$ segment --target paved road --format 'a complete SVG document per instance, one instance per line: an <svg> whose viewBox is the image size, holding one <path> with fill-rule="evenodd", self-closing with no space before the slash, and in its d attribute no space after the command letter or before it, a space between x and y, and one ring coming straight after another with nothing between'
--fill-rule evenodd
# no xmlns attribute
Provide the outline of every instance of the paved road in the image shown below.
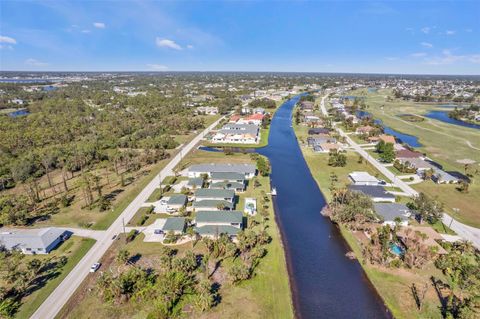
<svg viewBox="0 0 480 319"><path fill-rule="evenodd" d="M405 193L410 196L418 196L418 192L411 187L405 182L400 179L383 165L364 150L362 149L360 145L353 141L344 131L337 127L336 128L340 135L344 137L351 147L353 149L373 165L378 170L395 184L395 186L399 188ZM465 240L471 241L476 248L480 249L480 229L463 224L456 220L446 213L444 213L443 222ZM329 94L326 94L322 99L320 105L321 110L324 115L329 116L325 105L325 101Z"/></svg>
<svg viewBox="0 0 480 319"><path fill-rule="evenodd" d="M198 135L189 143L183 147L180 151L166 166L140 193L119 216L106 231L104 231L95 244L43 303L31 317L33 319L47 319L54 318L66 303L89 273L89 269L93 263L98 262L113 242L112 237L122 231L123 222L127 223L134 215L151 194L158 186L160 181L165 177L173 174L173 168L180 162L184 155L194 148L197 143L223 119L222 117Z"/></svg>

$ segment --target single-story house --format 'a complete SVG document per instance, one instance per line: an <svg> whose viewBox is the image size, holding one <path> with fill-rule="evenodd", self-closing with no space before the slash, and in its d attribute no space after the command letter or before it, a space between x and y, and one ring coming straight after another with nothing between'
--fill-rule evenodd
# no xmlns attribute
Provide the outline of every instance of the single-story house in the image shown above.
<svg viewBox="0 0 480 319"><path fill-rule="evenodd" d="M165 233L172 232L177 235L181 235L185 232L186 224L186 218L184 217L170 217L168 218L167 218L165 223L163 226L162 231Z"/></svg>
<svg viewBox="0 0 480 319"><path fill-rule="evenodd" d="M305 111L310 111L314 109L314 102L308 101L302 101L300 104L300 108Z"/></svg>
<svg viewBox="0 0 480 319"><path fill-rule="evenodd" d="M340 150L342 145L333 143L326 142L328 143L323 143L319 145L314 146L314 151L317 152L329 153L332 150Z"/></svg>
<svg viewBox="0 0 480 319"><path fill-rule="evenodd" d="M171 212L176 211L185 206L187 202L187 196L183 194L175 194L171 195L167 202L167 211Z"/></svg>
<svg viewBox="0 0 480 319"><path fill-rule="evenodd" d="M235 197L235 193L233 190L221 189L203 189L203 188L195 191L194 195L195 197L195 201L210 200L223 200L228 201L233 203L233 201Z"/></svg>
<svg viewBox="0 0 480 319"><path fill-rule="evenodd" d="M422 153L414 151L412 151L408 149L403 149L395 152L396 154L396 158L406 158L404 159L413 158L423 158L424 156Z"/></svg>
<svg viewBox="0 0 480 319"><path fill-rule="evenodd" d="M25 254L47 254L59 245L68 236L66 231L62 229L51 227L47 228L29 229L8 229L6 230L0 229L0 246L2 246L8 250L19 250Z"/></svg>
<svg viewBox="0 0 480 319"><path fill-rule="evenodd" d="M229 182L245 183L245 175L240 173L234 172L212 172L210 178L212 183L228 181Z"/></svg>
<svg viewBox="0 0 480 319"><path fill-rule="evenodd" d="M422 159L420 158L397 158L398 161L403 164L416 169L417 173L432 169L433 170L437 169L437 167L430 162Z"/></svg>
<svg viewBox="0 0 480 319"><path fill-rule="evenodd" d="M348 188L349 190L362 193L371 198L373 202L395 202L395 196L392 194L387 192L384 187L380 186L362 185L349 185Z"/></svg>
<svg viewBox="0 0 480 319"><path fill-rule="evenodd" d="M383 221L383 225L387 225L394 226L396 225L396 219L400 219L400 226L408 226L409 220L410 215L411 217L411 211L406 205L397 203L374 203L374 207L376 214L380 216Z"/></svg>
<svg viewBox="0 0 480 319"><path fill-rule="evenodd" d="M396 142L395 137L391 135L382 134L378 136L380 140L381 140L388 144L388 143L395 144Z"/></svg>
<svg viewBox="0 0 480 319"><path fill-rule="evenodd" d="M222 181L220 182L215 182L210 184L209 187L211 189L220 189L233 190L237 192L243 192L245 189L245 184L243 183L227 181Z"/></svg>
<svg viewBox="0 0 480 319"><path fill-rule="evenodd" d="M201 177L202 174L207 174L210 178L212 173L222 173L229 172L229 173L233 172L243 174L245 179L249 179L255 176L256 172L256 166L252 164L235 164L213 163L207 164L199 164L191 165L188 169L188 176L191 178L197 177Z"/></svg>
<svg viewBox="0 0 480 319"><path fill-rule="evenodd" d="M366 126L359 127L357 128L355 133L358 134L368 134L373 131L375 130L375 128L371 126L368 125Z"/></svg>
<svg viewBox="0 0 480 319"><path fill-rule="evenodd" d="M204 182L203 178L199 177L195 177L193 178L189 178L188 182L187 183L187 188L191 189L195 189L202 188L204 183Z"/></svg>
<svg viewBox="0 0 480 319"><path fill-rule="evenodd" d="M195 210L196 211L209 211L228 210L233 210L234 206L233 202L222 200L202 200L200 201L194 201L192 206Z"/></svg>
<svg viewBox="0 0 480 319"><path fill-rule="evenodd" d="M243 214L238 211L201 211L197 213L195 220L196 226L195 230L200 236L217 237L223 233L231 237L235 237L238 233L243 227Z"/></svg>
<svg viewBox="0 0 480 319"><path fill-rule="evenodd" d="M448 184L459 183L461 179L449 173L437 168L434 169L434 174L432 175L432 179L435 183L442 184Z"/></svg>
<svg viewBox="0 0 480 319"><path fill-rule="evenodd" d="M324 134L313 137L309 137L307 138L307 142L308 146L312 147L326 143L336 143L336 139L327 135L322 135Z"/></svg>
<svg viewBox="0 0 480 319"><path fill-rule="evenodd" d="M349 174L349 178L355 186L356 185L379 185L380 181L378 179L366 172L353 172Z"/></svg>
<svg viewBox="0 0 480 319"><path fill-rule="evenodd" d="M326 134L328 135L330 131L329 129L323 127L321 128L312 128L308 130L308 134L311 135Z"/></svg>

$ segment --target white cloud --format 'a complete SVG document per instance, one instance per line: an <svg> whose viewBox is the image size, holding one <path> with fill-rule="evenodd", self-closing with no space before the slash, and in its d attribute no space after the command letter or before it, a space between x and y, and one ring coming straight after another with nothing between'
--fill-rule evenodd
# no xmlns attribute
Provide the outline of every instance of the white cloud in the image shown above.
<svg viewBox="0 0 480 319"><path fill-rule="evenodd" d="M9 45L4 45L0 44L0 50L12 50L14 49L13 46Z"/></svg>
<svg viewBox="0 0 480 319"><path fill-rule="evenodd" d="M16 44L17 43L15 39L7 36L1 36L0 34L0 43Z"/></svg>
<svg viewBox="0 0 480 319"><path fill-rule="evenodd" d="M104 29L106 27L105 23L101 22L94 22L93 25L95 28Z"/></svg>
<svg viewBox="0 0 480 319"><path fill-rule="evenodd" d="M447 35L453 35L457 32L453 30L452 30L448 30L444 33Z"/></svg>
<svg viewBox="0 0 480 319"><path fill-rule="evenodd" d="M415 58L424 57L428 54L424 52L417 52L415 53L410 54L410 56Z"/></svg>
<svg viewBox="0 0 480 319"><path fill-rule="evenodd" d="M164 71L168 70L168 67L164 65L158 64L147 64L147 68L148 66L151 70L158 71Z"/></svg>
<svg viewBox="0 0 480 319"><path fill-rule="evenodd" d="M87 33L85 34L91 33L91 31L87 29L80 31L83 33Z"/></svg>
<svg viewBox="0 0 480 319"><path fill-rule="evenodd" d="M156 39L156 45L159 47L164 47L177 50L182 50L182 47L174 41L169 39L162 39L158 37Z"/></svg>
<svg viewBox="0 0 480 319"><path fill-rule="evenodd" d="M49 65L47 64L49 63L39 61L35 59L31 58L30 58L26 60L25 61L24 63L29 66L37 67L41 67Z"/></svg>
<svg viewBox="0 0 480 319"><path fill-rule="evenodd" d="M426 42L422 42L420 43L423 47L427 48L431 48L434 46L430 43Z"/></svg>
<svg viewBox="0 0 480 319"><path fill-rule="evenodd" d="M190 44L188 44L187 47L189 49L194 49L194 46Z"/></svg>
<svg viewBox="0 0 480 319"><path fill-rule="evenodd" d="M469 56L469 58L468 58L470 62L477 64L480 64L480 54L476 54Z"/></svg>
<svg viewBox="0 0 480 319"><path fill-rule="evenodd" d="M426 34L430 33L431 29L430 27L424 27L420 29L421 31L422 32Z"/></svg>

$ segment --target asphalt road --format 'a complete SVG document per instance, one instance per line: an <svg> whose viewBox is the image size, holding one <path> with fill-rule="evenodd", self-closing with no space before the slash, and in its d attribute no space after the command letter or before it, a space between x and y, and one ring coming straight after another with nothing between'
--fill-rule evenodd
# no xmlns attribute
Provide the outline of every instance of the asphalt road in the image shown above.
<svg viewBox="0 0 480 319"><path fill-rule="evenodd" d="M119 216L105 232L100 236L95 244L57 287L30 318L36 319L53 319L59 312L83 281L88 276L91 265L98 262L111 245L113 236L122 232L123 222L126 224L135 214L142 205L159 185L160 181L165 177L173 174L173 168L180 162L184 155L193 149L197 143L223 119L222 117L203 131L190 142L181 148L180 152L163 168L159 175L150 182L137 196Z"/></svg>
<svg viewBox="0 0 480 319"><path fill-rule="evenodd" d="M378 170L389 179L391 180L394 185L410 196L418 196L418 192L411 187L405 182L399 178L378 161L369 154L358 144L351 139L344 131L337 127L336 129L341 136L345 137L351 148L357 152L369 162ZM448 226L466 241L471 241L476 248L480 249L480 229L466 225L454 219L446 213L444 213L443 220L444 224ZM325 105L325 101L328 96L328 94L322 97L320 105L321 110L324 115L329 116Z"/></svg>

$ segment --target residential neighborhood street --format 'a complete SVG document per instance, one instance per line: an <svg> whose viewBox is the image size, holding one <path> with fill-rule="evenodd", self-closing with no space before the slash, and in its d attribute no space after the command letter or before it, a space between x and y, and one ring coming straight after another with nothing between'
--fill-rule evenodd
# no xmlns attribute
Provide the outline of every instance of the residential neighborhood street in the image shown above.
<svg viewBox="0 0 480 319"><path fill-rule="evenodd" d="M194 139L180 149L180 150L152 181L146 186L118 217L107 230L103 232L99 235L96 233L95 237L98 241L93 246L74 268L48 297L32 316L31 318L37 319L54 318L88 275L91 265L98 262L111 245L113 241L113 237L121 232L124 223L126 224L135 214L153 192L159 185L160 181L165 177L173 174L174 167L182 160L183 156L193 149L201 140L205 135L218 125L223 117L216 121L203 131L197 135Z"/></svg>
<svg viewBox="0 0 480 319"><path fill-rule="evenodd" d="M417 196L418 192L389 170L387 167L371 156L358 144L349 137L342 129L335 127L338 133L343 137L344 137L352 149L358 153L391 181L394 186L400 188L403 192L409 196ZM446 213L444 213L443 220L444 224L448 226L464 239L472 242L474 246L480 249L480 229L463 224L456 220ZM329 94L322 97L320 105L321 110L324 115L329 116L325 105L325 101L329 95Z"/></svg>

